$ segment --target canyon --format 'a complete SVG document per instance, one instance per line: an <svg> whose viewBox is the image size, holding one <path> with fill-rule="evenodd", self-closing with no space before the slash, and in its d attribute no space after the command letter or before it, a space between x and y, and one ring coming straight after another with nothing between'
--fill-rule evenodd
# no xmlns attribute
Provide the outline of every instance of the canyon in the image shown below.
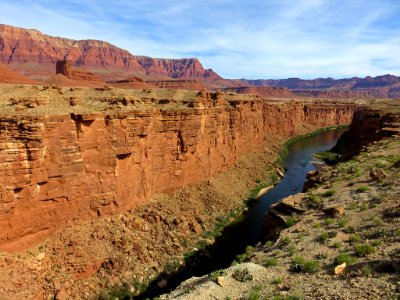
<svg viewBox="0 0 400 300"><path fill-rule="evenodd" d="M202 91L190 100L160 99L156 108L152 108L155 100L136 99L128 94L122 96L120 91L97 92L83 97L90 100L90 105L105 103L115 111L83 113L85 103L81 100L79 108L69 105L69 101L79 96L73 91L53 88L50 98L47 90L37 90L35 99L23 98L25 109L3 114L0 119L1 133L1 177L0 248L5 249L21 249L22 244L31 245L74 218L85 219L96 218L124 211L143 203L156 193L165 192L206 180L222 170L234 164L239 157L260 147L268 134L292 136L308 126L315 128L347 123L358 106L352 103L272 102L246 95L234 95ZM66 108L48 115L40 113L44 107L56 105L56 97ZM118 104L122 109L113 108Z"/></svg>
<svg viewBox="0 0 400 300"><path fill-rule="evenodd" d="M286 140L321 128L349 124L353 117L350 133L342 138L339 148L346 152L350 143L354 142L354 153L361 151L368 143L398 132L398 101L378 98L399 97L400 82L398 77L390 75L363 78L302 80L294 78L283 80L240 80L224 79L211 69L205 69L197 58L165 59L134 55L107 42L94 40L74 40L46 35L36 30L0 24L0 297L47 299L51 297L66 299L68 294L76 298L88 298L115 287L129 286L131 294L139 292L143 284L164 270L173 267L187 255L215 242L215 227L221 227L241 216L248 191L261 183L266 186L274 183L273 176L279 168L277 159ZM393 106L393 115L363 108L373 106ZM358 140L366 137L370 139L364 145Z"/></svg>

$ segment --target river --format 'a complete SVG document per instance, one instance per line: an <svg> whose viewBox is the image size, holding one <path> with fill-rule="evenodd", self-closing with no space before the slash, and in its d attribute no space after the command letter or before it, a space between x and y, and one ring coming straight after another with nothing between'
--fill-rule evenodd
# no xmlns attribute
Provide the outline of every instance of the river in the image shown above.
<svg viewBox="0 0 400 300"><path fill-rule="evenodd" d="M307 172L315 169L315 163L323 163L312 156L317 152L329 150L334 146L340 136L346 129L341 128L336 130L323 131L315 135L310 136L294 142L288 146L288 153L283 161L283 165L287 170L283 179L272 189L267 193L248 210L241 221L229 226L224 229L221 236L217 238L214 244L203 249L192 256L187 260L185 265L173 275L166 278L168 283L164 288L158 288L157 283L165 277L161 276L154 281L145 292L138 297L138 299L152 298L176 288L183 281L194 276L202 276L218 269L229 267L232 262L238 254L245 252L246 247L250 245L255 246L258 242L263 242L262 221L265 214L269 206L279 200L302 191Z"/></svg>

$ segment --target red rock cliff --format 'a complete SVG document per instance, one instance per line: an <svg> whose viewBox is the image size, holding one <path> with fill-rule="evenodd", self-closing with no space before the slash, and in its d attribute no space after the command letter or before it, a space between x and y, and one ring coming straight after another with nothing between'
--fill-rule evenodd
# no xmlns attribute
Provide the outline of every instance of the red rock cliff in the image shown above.
<svg viewBox="0 0 400 300"><path fill-rule="evenodd" d="M89 219L126 210L146 201L155 193L168 191L204 180L235 163L238 157L262 146L266 136L273 133L288 137L308 129L349 122L357 106L350 104L306 104L298 102L271 104L261 100L226 101L221 93L212 94L202 91L202 97L193 102L193 108L165 111L161 110L137 111L116 115L93 114L89 115L14 116L0 117L0 247L4 249L12 242L22 238L26 241L38 239L41 235L63 226L67 221L75 218Z"/></svg>
<svg viewBox="0 0 400 300"><path fill-rule="evenodd" d="M47 70L47 74L53 74L54 66L55 62L59 60L67 60L71 61L72 65L93 68L102 68L104 73L104 69L109 70L112 74L116 69L119 73L124 72L134 72L152 75L162 75L174 78L193 78L205 80L217 80L222 78L211 69L204 69L201 63L196 58L178 59L160 59L142 56L135 56L127 51L103 41L93 40L74 40L46 35L36 30L21 28L0 24L0 62L7 64L13 64L14 68L18 68L18 65L25 63L31 64L40 62L40 66L33 68L24 66L20 68L31 75L36 75ZM105 79L112 79L115 74L110 77L105 76Z"/></svg>

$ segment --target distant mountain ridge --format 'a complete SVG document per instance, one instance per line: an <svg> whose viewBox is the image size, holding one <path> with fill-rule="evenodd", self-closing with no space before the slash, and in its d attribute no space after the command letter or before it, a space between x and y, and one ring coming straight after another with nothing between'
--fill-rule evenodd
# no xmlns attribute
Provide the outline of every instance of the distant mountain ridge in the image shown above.
<svg viewBox="0 0 400 300"><path fill-rule="evenodd" d="M327 91L333 92L342 91L354 91L349 95L356 95L356 93L373 96L396 97L400 97L400 77L388 74L385 75L373 77L369 76L363 78L355 77L342 79L324 78L318 78L309 80L297 78L279 79L266 79L268 80L260 79L256 80L240 79L244 84L248 84L256 86L285 87L299 94L306 91L314 93L307 93L310 95L316 94L319 90L323 94L328 95Z"/></svg>
<svg viewBox="0 0 400 300"><path fill-rule="evenodd" d="M189 78L200 79L206 81L217 81L223 79L211 69L204 69L199 60L195 58L171 59L164 59L133 55L127 51L103 41L93 40L74 40L46 35L37 30L20 28L7 25L0 25L0 62L12 65L14 69L18 69L18 65L36 63L42 66L36 69L44 74L47 72L53 73L55 69L54 65L57 60L69 60L74 66L101 69L113 71L123 71L127 73L136 73L146 75L174 78ZM29 75L35 75L35 67L27 71L25 67L25 72ZM100 73L106 78L108 74L104 71ZM116 74L110 74L110 79Z"/></svg>
<svg viewBox="0 0 400 300"><path fill-rule="evenodd" d="M211 69L205 69L197 58L167 59L134 55L105 41L93 40L76 40L46 35L35 29L27 29L0 24L0 63L4 64L3 69L7 68L25 77L45 81L55 74L55 62L62 60L69 61L78 73L81 68L84 72L88 71L104 81L120 81L129 78L138 78L144 81L152 82L156 86L192 86L197 88L201 86L211 89L239 88L239 92L254 93L264 96L274 96L289 97L297 95L309 97L331 98L374 97L400 97L400 77L388 74L381 76L360 78L356 77L343 79L323 78L308 80L297 78L292 78L275 80L269 79L250 80L246 79L235 80L231 79L224 79ZM131 82L125 85L135 86L140 84ZM198 84L192 84L190 80L195 80L201 82ZM278 88L286 88L291 91L286 91ZM269 87L267 88L248 88L251 87Z"/></svg>

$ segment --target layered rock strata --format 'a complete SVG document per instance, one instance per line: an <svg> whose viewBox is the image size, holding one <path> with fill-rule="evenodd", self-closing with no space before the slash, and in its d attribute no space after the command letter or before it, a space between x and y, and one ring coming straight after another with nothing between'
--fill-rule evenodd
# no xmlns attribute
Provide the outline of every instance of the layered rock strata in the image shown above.
<svg viewBox="0 0 400 300"><path fill-rule="evenodd" d="M156 193L170 191L183 186L200 182L235 163L239 156L262 147L266 135L274 133L289 137L308 129L338 124L348 123L357 106L352 104L324 104L295 102L285 103L271 103L261 100L227 100L222 93L203 92L185 108L168 110L156 109L135 110L118 114L104 113L60 115L25 115L1 116L0 121L0 247L6 249L11 242L32 243L71 220L95 218L126 210L146 201Z"/></svg>

